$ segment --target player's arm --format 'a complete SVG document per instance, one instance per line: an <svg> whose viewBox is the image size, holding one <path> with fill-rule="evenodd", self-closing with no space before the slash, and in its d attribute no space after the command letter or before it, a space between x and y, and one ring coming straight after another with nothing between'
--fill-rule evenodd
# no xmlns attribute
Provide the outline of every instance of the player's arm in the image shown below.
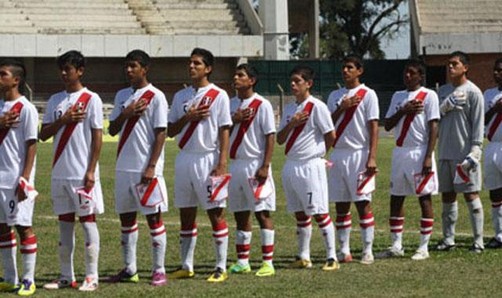
<svg viewBox="0 0 502 298"><path fill-rule="evenodd" d="M147 166L145 169L141 179L141 183L147 184L151 182L155 175L155 170L157 162L162 152L163 146L165 142L166 134L166 129L163 127L159 127L154 129L154 133L155 137L154 142L152 146L152 151L149 158Z"/></svg>
<svg viewBox="0 0 502 298"><path fill-rule="evenodd" d="M33 166L35 161L36 151L37 140L35 139L31 139L26 141L26 145L25 162L24 167L22 171L22 177L29 181L29 180ZM22 201L26 198L24 192L18 187L17 191L18 201Z"/></svg>
<svg viewBox="0 0 502 298"><path fill-rule="evenodd" d="M390 117L385 119L384 122L384 127L386 131L389 131L397 125L403 116L410 114L416 114L422 112L424 109L424 103L418 100L410 100L393 115Z"/></svg>
<svg viewBox="0 0 502 298"><path fill-rule="evenodd" d="M502 112L502 100L498 100L485 114L485 125L488 125L491 120L495 114Z"/></svg>
<svg viewBox="0 0 502 298"><path fill-rule="evenodd" d="M473 92L471 96L473 96L471 111L470 119L472 135L471 133L471 153L476 145L478 150L482 145L484 138L484 126L485 122L484 117L484 99L482 95L477 93ZM481 156L476 156L480 161ZM476 152L476 155L480 155L480 152Z"/></svg>
<svg viewBox="0 0 502 298"><path fill-rule="evenodd" d="M370 140L368 158L366 166L367 172L368 174L372 174L376 172L377 170L376 158L378 139L378 120L374 119L375 120L371 120L367 123L368 127L369 136Z"/></svg>
<svg viewBox="0 0 502 298"><path fill-rule="evenodd" d="M13 126L18 123L19 123L19 113L17 113L10 111L8 111L3 114L5 115L0 116L0 129L9 128Z"/></svg>
<svg viewBox="0 0 502 298"><path fill-rule="evenodd" d="M99 158L102 146L102 129L96 129L92 128L91 131L91 150L90 154L91 156L84 178L84 184L85 190L89 191L94 187L95 181L95 172L96 168Z"/></svg>
<svg viewBox="0 0 502 298"><path fill-rule="evenodd" d="M45 141L51 137L57 134L58 131L64 126L70 123L79 122L83 121L86 116L86 112L79 110L74 110L73 108L69 108L62 116L54 121L54 122L42 124L42 127L39 133L39 139Z"/></svg>
<svg viewBox="0 0 502 298"><path fill-rule="evenodd" d="M227 165L229 145L229 140L230 126L226 125L219 128L218 136L219 140L219 153L218 162L215 168L211 173L211 176L220 176L227 173Z"/></svg>
<svg viewBox="0 0 502 298"><path fill-rule="evenodd" d="M297 112L291 119L277 135L277 141L279 145L281 145L285 143L291 131L298 126L304 123L308 120L309 116L306 112Z"/></svg>
<svg viewBox="0 0 502 298"><path fill-rule="evenodd" d="M141 116L148 106L145 100L140 99L133 102L123 109L117 118L111 121L108 130L110 135L113 136L117 135L120 131L125 122L130 118L137 116Z"/></svg>
<svg viewBox="0 0 502 298"><path fill-rule="evenodd" d="M168 126L167 132L167 136L171 138L179 134L186 125L191 122L195 121L199 121L208 118L210 114L210 107L206 105L207 106L199 107L191 106L183 116L174 123L170 122Z"/></svg>
<svg viewBox="0 0 502 298"><path fill-rule="evenodd" d="M337 104L336 106L337 106L336 110L331 114L331 117L334 125L336 123L344 112L348 109L354 106L359 104L362 99L362 98L357 95L353 95L353 96L347 98L347 97L342 98Z"/></svg>
<svg viewBox="0 0 502 298"><path fill-rule="evenodd" d="M335 141L336 137L336 135L335 130L332 130L325 134L324 133L324 138L326 150L326 155L330 149L333 145Z"/></svg>
<svg viewBox="0 0 502 298"><path fill-rule="evenodd" d="M273 154L274 147L275 135L274 133L271 133L265 136L265 153L263 159L262 165L261 166L257 171L255 175L255 177L259 182L263 182L267 179L270 166Z"/></svg>
<svg viewBox="0 0 502 298"><path fill-rule="evenodd" d="M427 175L432 169L432 161L433 163L432 157L438 136L438 119L433 119L428 122L429 130L428 142L426 151L423 163L422 174L423 175Z"/></svg>

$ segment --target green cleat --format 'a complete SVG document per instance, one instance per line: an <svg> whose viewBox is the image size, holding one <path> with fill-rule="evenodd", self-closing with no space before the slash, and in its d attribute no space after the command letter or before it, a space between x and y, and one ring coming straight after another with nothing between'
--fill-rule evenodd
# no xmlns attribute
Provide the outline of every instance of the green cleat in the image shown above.
<svg viewBox="0 0 502 298"><path fill-rule="evenodd" d="M36 290L36 286L34 282L26 279L24 279L21 283L17 293L20 296L30 296L34 294Z"/></svg>
<svg viewBox="0 0 502 298"><path fill-rule="evenodd" d="M18 286L14 284L4 281L0 281L0 292L13 292L17 290L18 288Z"/></svg>
<svg viewBox="0 0 502 298"><path fill-rule="evenodd" d="M251 268L249 264L242 265L238 263L235 264L234 264L229 268L229 272L233 274L238 274L247 273L251 272Z"/></svg>
<svg viewBox="0 0 502 298"><path fill-rule="evenodd" d="M256 276L261 277L266 277L275 275L275 268L270 264L266 262L263 262L261 267L260 268L256 273Z"/></svg>
<svg viewBox="0 0 502 298"><path fill-rule="evenodd" d="M225 273L222 269L218 267L210 276L206 281L214 283L223 282L228 279L228 275L226 271Z"/></svg>

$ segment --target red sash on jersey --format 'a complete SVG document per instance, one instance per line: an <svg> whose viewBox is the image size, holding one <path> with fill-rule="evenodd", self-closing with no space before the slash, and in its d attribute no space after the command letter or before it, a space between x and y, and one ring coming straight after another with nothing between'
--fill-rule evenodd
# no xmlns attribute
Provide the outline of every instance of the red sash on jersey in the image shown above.
<svg viewBox="0 0 502 298"><path fill-rule="evenodd" d="M401 133L396 142L396 146L401 147L402 147L405 138L407 134L412 122L416 116L416 112L415 114L408 114L404 120L403 127L402 125ZM422 102L424 101L427 94L427 92L421 91L416 95L415 100Z"/></svg>
<svg viewBox="0 0 502 298"><path fill-rule="evenodd" d="M502 121L502 113L500 112L498 112L496 117L489 129L487 136L487 138L490 142L497 129Z"/></svg>
<svg viewBox="0 0 502 298"><path fill-rule="evenodd" d="M249 128L256 115L258 109L262 102L263 101L257 100L259 99L255 99L246 107L252 109L253 113L249 119L245 121L241 122L240 126L235 139L232 145L231 144L230 154L230 158L235 159L236 154L237 150L241 143L245 134Z"/></svg>
<svg viewBox="0 0 502 298"><path fill-rule="evenodd" d="M23 104L21 101L19 101L11 107L10 112L14 112L20 114L21 111L24 105ZM0 145L2 144L10 129L10 127L8 127L0 130Z"/></svg>
<svg viewBox="0 0 502 298"><path fill-rule="evenodd" d="M356 105L349 108L345 111L344 117L336 130L336 137L332 147L334 147L342 135L345 129L349 123L353 116L357 108L362 101L367 92L367 90L362 88L357 91L355 95L361 98L361 101Z"/></svg>
<svg viewBox="0 0 502 298"><path fill-rule="evenodd" d="M130 118L129 118L126 123L120 139L119 142L117 152L117 159L123 147L123 146L129 137L134 127L140 118L140 116L134 116ZM141 96L138 100L139 100L143 99L146 103L147 107L148 106L155 95L155 93L149 90L146 90Z"/></svg>
<svg viewBox="0 0 502 298"><path fill-rule="evenodd" d="M304 128L306 124L306 122L296 127L293 132L286 145L285 150L285 154L287 155L289 151L294 144L299 135L302 131ZM314 105L312 102L308 102L305 106L302 112L306 112L309 117Z"/></svg>
<svg viewBox="0 0 502 298"><path fill-rule="evenodd" d="M193 134L196 128L200 121L193 121L185 132L181 139L180 140L178 145L180 149L184 149L183 148ZM219 93L219 91L215 89L210 89L203 97L197 108L199 108L204 105L206 105L210 107Z"/></svg>
<svg viewBox="0 0 502 298"><path fill-rule="evenodd" d="M55 153L52 166L54 166L60 157L72 134L78 122L73 122L66 125L64 130L61 136L57 147ZM91 97L91 94L83 92L78 99L75 104L71 109L76 110L78 109L85 110Z"/></svg>

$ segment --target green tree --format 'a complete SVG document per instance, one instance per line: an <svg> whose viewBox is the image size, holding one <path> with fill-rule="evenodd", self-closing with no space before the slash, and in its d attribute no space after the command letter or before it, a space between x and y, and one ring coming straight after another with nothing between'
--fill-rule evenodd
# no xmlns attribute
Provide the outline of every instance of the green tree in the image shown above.
<svg viewBox="0 0 502 298"><path fill-rule="evenodd" d="M381 40L384 38L392 38L399 34L404 24L408 23L408 16L400 13L398 7L408 0L320 0L320 46L321 56L325 58L335 59L339 59L350 53L356 54L362 57L367 56L374 59L381 59L385 58L385 54L381 48Z"/></svg>

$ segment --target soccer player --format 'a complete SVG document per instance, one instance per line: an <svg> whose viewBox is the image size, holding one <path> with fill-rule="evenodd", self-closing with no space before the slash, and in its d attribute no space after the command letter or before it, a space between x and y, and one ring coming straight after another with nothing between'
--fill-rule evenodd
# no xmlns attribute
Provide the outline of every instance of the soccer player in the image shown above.
<svg viewBox="0 0 502 298"><path fill-rule="evenodd" d="M167 284L165 269L166 231L161 215L168 210L167 191L163 175L164 163L164 147L166 135L168 106L164 93L155 87L149 82L147 77L151 62L148 54L141 50L133 50L125 56L124 72L131 86L118 91L115 97L113 110L110 116L110 124L109 131L112 136L118 134L120 136L118 144L115 183L115 208L120 217L121 227L121 240L123 261L125 266L117 275L110 277L109 282L139 282L139 277L137 272L136 251L138 234L137 211L141 212L146 218L150 230L152 253L152 271L151 286L162 286ZM139 189L146 188L144 193Z"/></svg>
<svg viewBox="0 0 502 298"><path fill-rule="evenodd" d="M270 102L255 92L254 87L259 79L255 68L247 64L241 64L236 69L233 79L234 86L237 91L237 96L231 99L230 106L232 117L233 127L230 140L230 157L233 161L230 167L230 172L232 176L229 187L229 209L234 213L237 226L236 237L237 263L232 265L229 270L232 273L246 273L252 271L249 263L250 247L252 232L251 217L250 212L254 212L260 226L263 264L256 274L261 277L275 275L275 270L272 263L274 244L274 230L270 211L275 211L275 189L271 167L271 160L273 153L276 132L273 109ZM255 187L251 187L254 181Z"/></svg>
<svg viewBox="0 0 502 298"><path fill-rule="evenodd" d="M361 264L372 264L374 260L372 249L374 237L374 218L371 206L372 192L374 188L374 177L377 171L376 156L378 137L378 126L379 112L378 99L375 92L360 82L360 78L364 71L362 60L356 56L351 55L343 58L342 75L345 86L332 92L328 99L328 107L331 113L331 117L337 132L337 138L330 158L333 165L330 169L329 185L330 199L336 203L336 218L337 236L340 246L340 252L338 258L341 262L348 262L352 261L349 242L352 223L350 209L351 202L354 202L359 214L363 246Z"/></svg>
<svg viewBox="0 0 502 298"><path fill-rule="evenodd" d="M497 86L493 88L489 89L484 92L485 116L486 133L489 141L485 151L484 165L485 173L485 185L490 193L490 198L492 205L492 221L495 232L495 236L486 244L486 248L502 248L502 159L500 153L502 149L501 143L502 141L502 129L499 128L502 121L502 57L495 61L493 69L493 76Z"/></svg>
<svg viewBox="0 0 502 298"><path fill-rule="evenodd" d="M312 268L312 263L310 257L310 243L312 232L312 216L316 220L323 238L326 251L326 262L321 270L330 271L339 269L339 265L336 257L335 244L334 226L329 215L329 209L325 155L335 140L335 133L326 104L311 95L310 90L313 86L314 72L310 67L299 65L290 72L291 90L297 101L286 106L278 129L277 142L285 145L285 153L287 159L282 171L282 180L286 198L288 211L295 214L297 225L298 253L295 262L291 264L291 268Z"/></svg>
<svg viewBox="0 0 502 298"><path fill-rule="evenodd" d="M181 267L169 276L174 279L194 277L193 260L197 237L196 214L199 203L206 211L213 229L213 237L216 259L215 269L206 281L211 282L223 282L228 278L226 267L228 243L228 228L224 213L226 205L225 199L214 196L216 188L212 188L211 180L224 178L227 173L227 159L229 147L229 129L232 124L230 110L229 98L225 91L209 81L209 77L213 70L214 58L210 51L200 48L194 48L191 54L188 67L190 77L193 85L179 91L174 96L172 108L169 114L168 137L177 136L178 145L181 149L175 160L175 206L180 209L181 228L180 232L181 260Z"/></svg>
<svg viewBox="0 0 502 298"><path fill-rule="evenodd" d="M483 237L483 209L479 194L481 187L481 168L479 164L481 156L481 146L483 142L484 118L484 102L483 95L477 86L472 83L467 77L469 66L469 55L459 51L449 54L447 65L447 74L449 83L440 87L439 92L441 119L439 123L439 139L438 143L439 155L438 171L439 177L439 190L442 194L442 221L443 239L437 244L437 251L447 251L455 248L455 227L458 217L458 207L456 197L457 193L463 193L469 210L474 240L469 250L478 254L484 250Z"/></svg>
<svg viewBox="0 0 502 298"><path fill-rule="evenodd" d="M54 213L58 216L60 233L59 252L61 275L58 280L44 285L45 289L77 288L74 271L73 259L75 236L74 227L76 214L78 216L84 232L85 242L85 257L86 273L84 281L78 290L85 291L95 291L98 286L98 263L100 240L96 219L96 215L104 212L103 198L100 183L98 162L102 144L102 125L103 121L102 102L99 95L85 88L81 81L85 68L85 58L79 51L68 51L56 59L65 90L51 96L48 102L39 137L43 142L54 136L53 147L53 156L51 186L51 194Z"/></svg>
<svg viewBox="0 0 502 298"><path fill-rule="evenodd" d="M38 124L38 114L36 108L23 96L22 91L24 85L26 72L23 64L15 60L6 59L0 62L0 157L0 208L0 249L3 266L4 279L0 283L0 292L5 292L17 290L17 294L21 296L28 296L35 293L36 287L34 278L37 247L37 240L32 227L32 221L35 197L27 197L22 184L27 183L32 186L34 182L36 148ZM23 274L21 284L19 284L16 261L17 243L13 227L14 225L20 237L23 268Z"/></svg>
<svg viewBox="0 0 502 298"><path fill-rule="evenodd" d="M390 214L389 224L391 233L392 245L389 249L381 253L376 257L384 258L404 256L404 249L402 245L402 240L404 221L404 200L407 195L418 195L422 216L420 222L420 246L412 257L413 260L424 260L429 257L428 246L434 221L431 195L438 193L438 182L436 166L434 156L434 150L438 133L438 123L440 115L437 94L433 91L422 86L426 72L425 66L421 61L411 60L405 65L403 79L406 90L399 91L394 94L385 118L385 130L389 131L395 127L395 134L396 146L393 151L392 156Z"/></svg>

